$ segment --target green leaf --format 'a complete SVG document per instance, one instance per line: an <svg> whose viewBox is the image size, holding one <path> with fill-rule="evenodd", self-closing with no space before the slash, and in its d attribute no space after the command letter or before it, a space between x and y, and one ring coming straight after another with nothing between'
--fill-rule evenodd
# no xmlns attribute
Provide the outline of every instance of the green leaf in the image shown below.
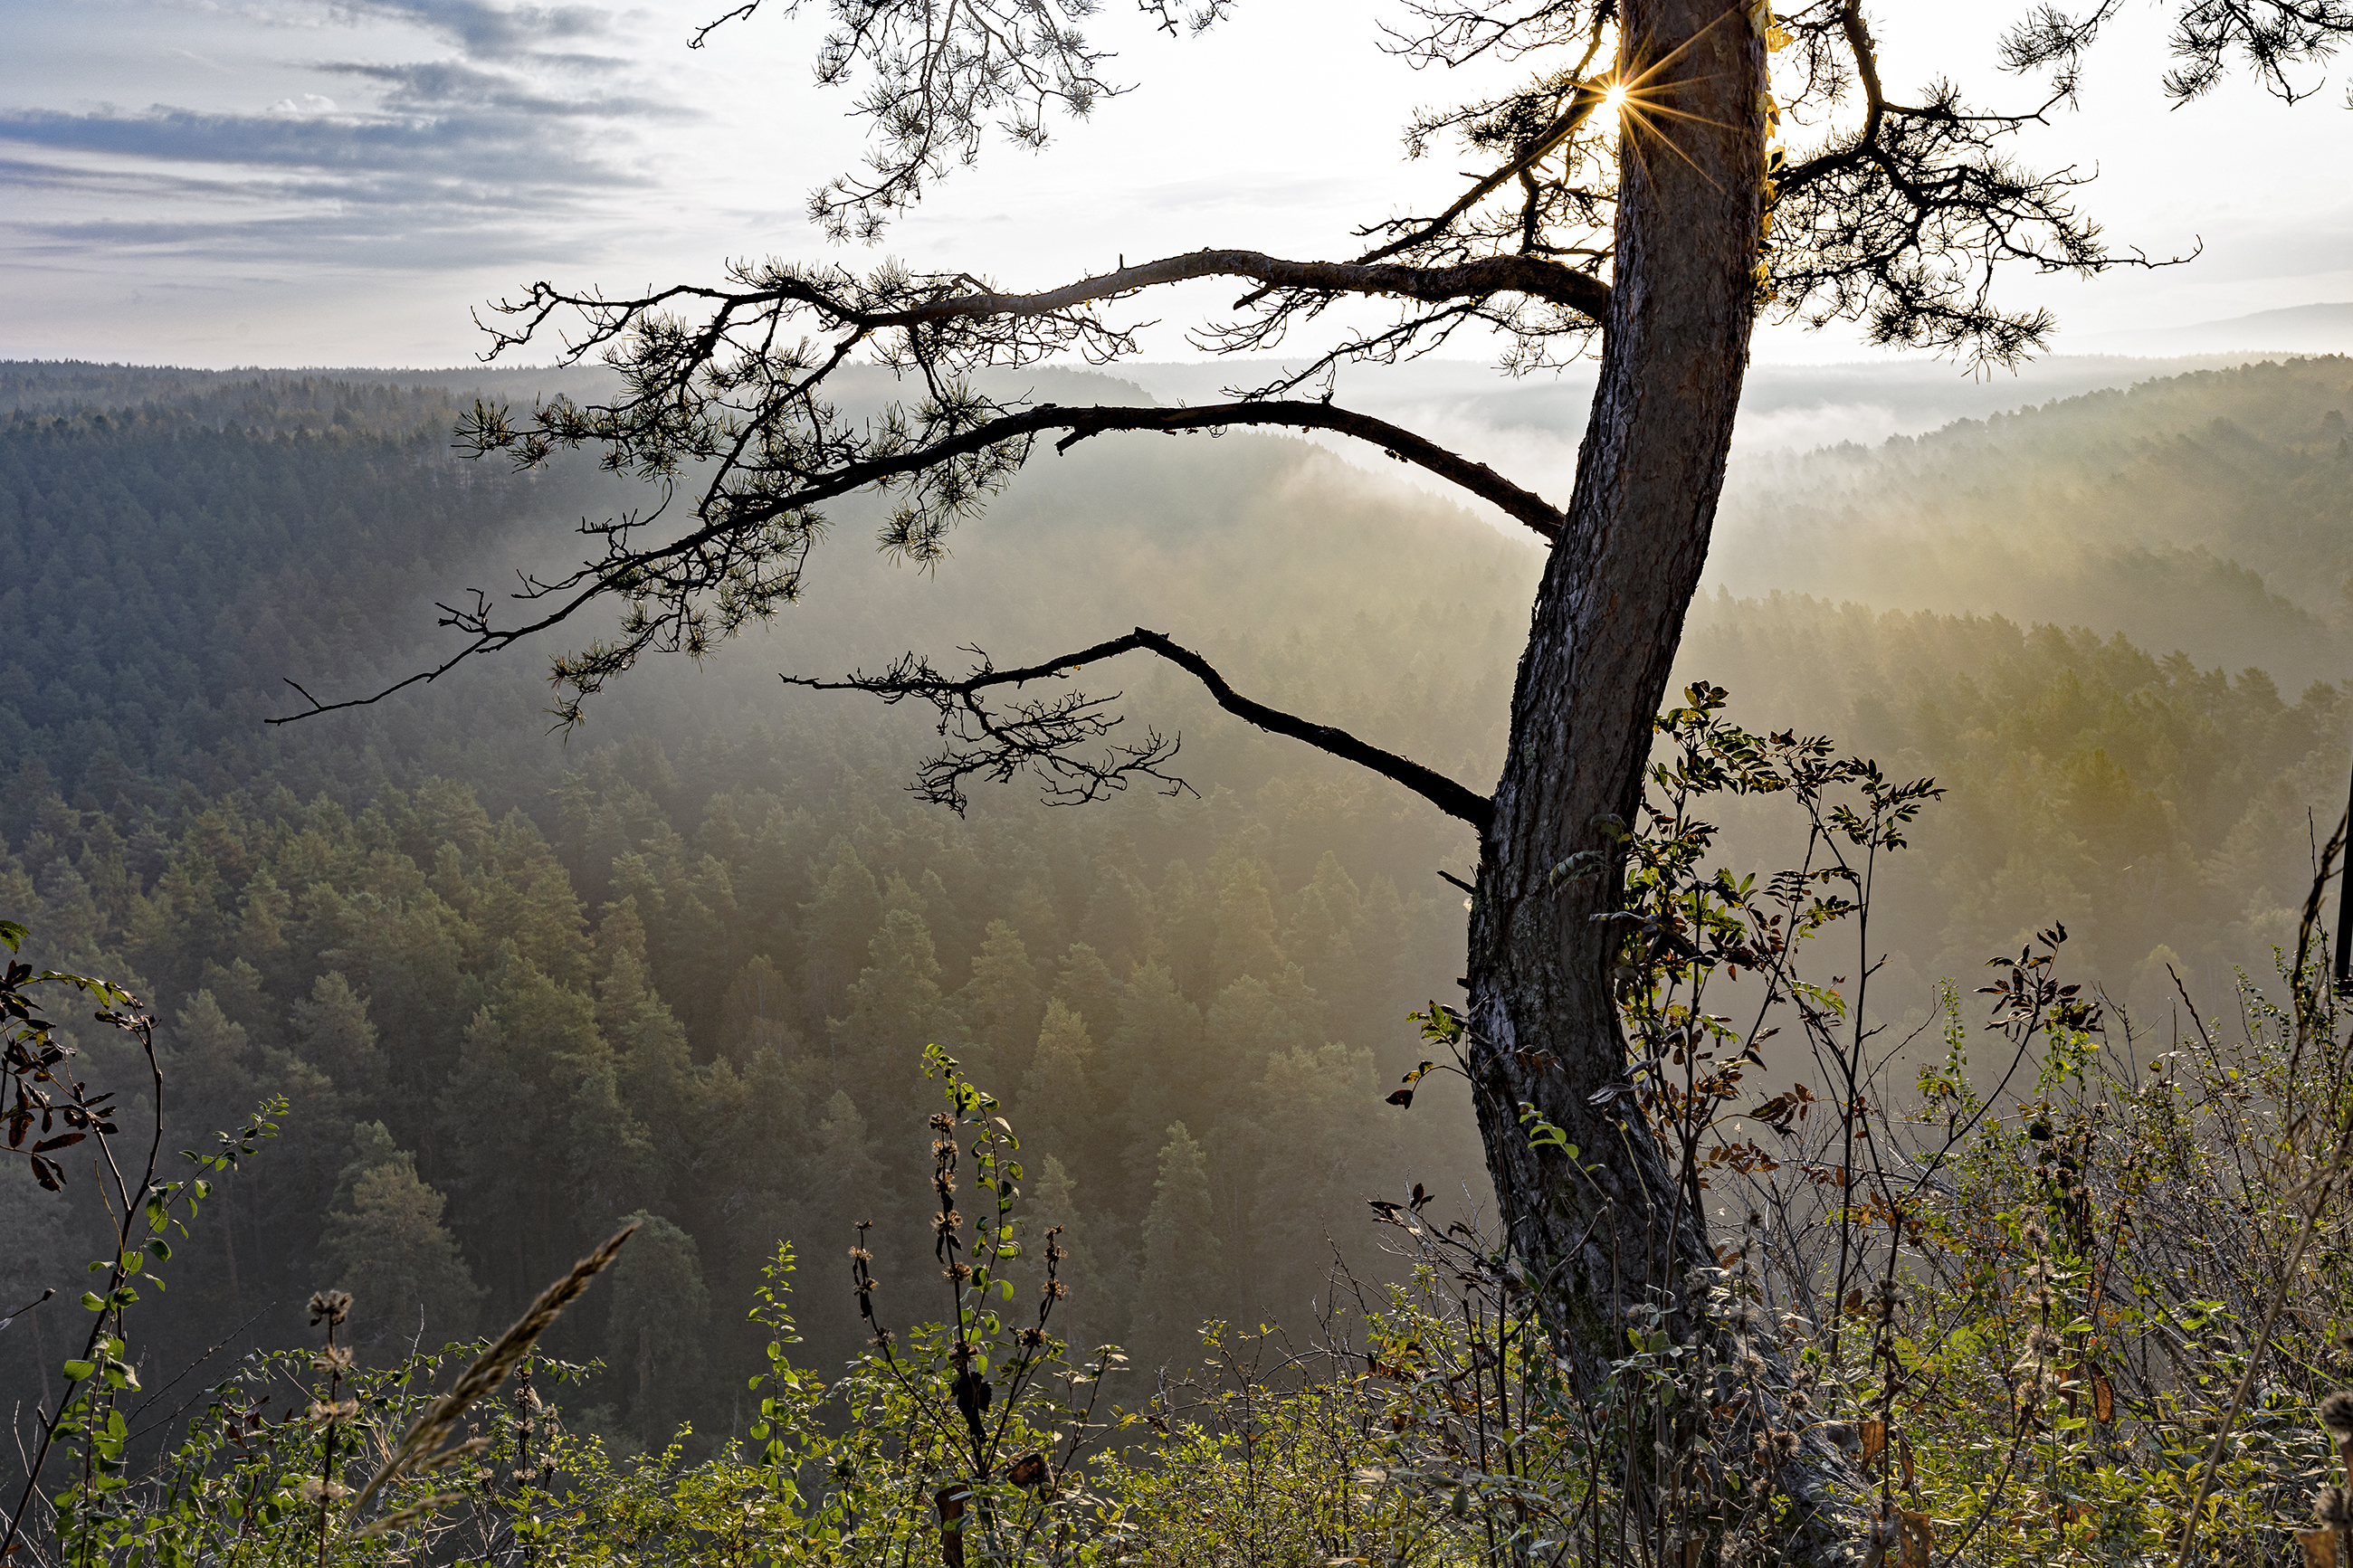
<svg viewBox="0 0 2353 1568"><path fill-rule="evenodd" d="M63 1373L69 1382L79 1382L91 1377L97 1370L95 1363L82 1360L69 1360L63 1363Z"/></svg>
<svg viewBox="0 0 2353 1568"><path fill-rule="evenodd" d="M94 1293L87 1290L82 1293L81 1300L86 1310L92 1311L100 1311L104 1310L107 1304L105 1300Z"/></svg>

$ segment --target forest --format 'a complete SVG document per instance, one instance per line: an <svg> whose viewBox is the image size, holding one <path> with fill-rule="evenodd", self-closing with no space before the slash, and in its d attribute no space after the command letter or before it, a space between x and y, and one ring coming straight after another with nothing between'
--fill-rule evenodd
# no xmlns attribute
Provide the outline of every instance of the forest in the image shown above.
<svg viewBox="0 0 2353 1568"><path fill-rule="evenodd" d="M585 462L522 475L451 451L460 378L0 365L0 916L23 922L27 962L116 982L149 1008L174 1147L268 1121L174 1244L168 1311L141 1308L135 1382L185 1379L154 1416L223 1379L307 1376L269 1358L314 1333L322 1291L360 1380L498 1328L619 1227L637 1227L605 1279L545 1332L547 1421L616 1509L692 1509L652 1479L797 1441L794 1464L881 1463L825 1398L895 1399L869 1352L875 1304L911 1319L932 1240L941 1051L1018 1134L1024 1215L1060 1239L1005 1265L1033 1295L1046 1267L1070 1293L1052 1327L1075 1355L1116 1343L1131 1371L1105 1397L1149 1416L1156 1368L1229 1364L1262 1325L1320 1345L1356 1310L1376 1382L1409 1355L1378 1338L1450 1279L1432 1237L1493 1210L1462 1082L1426 1068L1461 971L1470 833L1424 802L1228 717L1175 671L1122 670L1124 724L1181 737L1183 789L1057 808L1023 784L976 788L960 816L904 789L936 737L922 713L778 683L972 647L1007 663L1144 625L1209 651L1235 686L1475 781L1492 779L1539 551L1451 501L1288 436L1106 437L1032 468L928 572L865 549L877 515L842 503L805 603L702 666L632 673L569 735L551 734L541 667L511 655L356 710L269 728L303 700L376 689L438 657L434 604L577 550L573 522L640 503ZM2063 923L2066 979L2100 996L2136 1094L2147 1059L2214 1028L2274 1043L2317 858L2342 811L2353 703L2353 363L2316 358L2158 378L1871 447L1741 457L1675 681L1728 688L1724 722L1813 736L1939 789L1876 879L1854 1023L1884 1030L1898 1121L1997 1091L1983 1058L1955 1065L1988 963ZM0 1398L26 1433L79 1341L84 1266L116 1224L104 1183L68 1156L62 1192L0 1183L0 1310L58 1292L0 1335ZM1772 791L1708 801L1707 863L1767 877L1808 852L1808 817ZM2052 1248L2039 1220L1968 1242L1969 1205L2015 1204L2057 1121L1976 1159L1936 1227L1952 1247ZM1343 1416L1300 1350L1265 1412L1197 1398L1209 1448L1278 1430L1306 1452ZM132 1037L57 1004L59 1029L135 1121L157 1110ZM1328 1559L1405 1561L1409 1536L1506 1504L1453 1480L1388 1545L1317 1537ZM1113 1443L1098 1489L1203 1521L1212 1503ZM2253 1300L2253 1277L2199 1280L2136 1308L2176 1335ZM2021 1561L2079 1519L2050 1482L2014 1524ZM2324 1463L2280 1424L2239 1462L2280 1476ZM2299 1309L2316 1377L2347 1321L2319 1300ZM2094 1103L2083 1060L2042 1068L2044 1102ZM1804 1070L1797 1031L1758 1051L1759 1083ZM1987 1484L1956 1453L1918 1461L1952 1497ZM997 1135L972 1096L948 1103L980 1152ZM2099 1386L2161 1404L2117 1351ZM2110 1092L2151 1150L2181 1132ZM1478 1275L1465 1322L1519 1310ZM2198 1418L2148 1404L2150 1429L2187 1445ZM2013 1331L2040 1315L2029 1286L1990 1306ZM1037 390L1097 393L1103 378L1044 371ZM2284 1105L2306 1089L2303 1060L2263 1091ZM799 1257L786 1331L777 1246ZM846 1387L821 1398L780 1356Z"/></svg>

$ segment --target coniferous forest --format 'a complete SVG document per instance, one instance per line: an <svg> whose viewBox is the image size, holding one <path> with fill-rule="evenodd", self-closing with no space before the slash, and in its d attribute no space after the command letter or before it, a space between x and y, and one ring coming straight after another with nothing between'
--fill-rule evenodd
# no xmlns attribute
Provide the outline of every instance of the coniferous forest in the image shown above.
<svg viewBox="0 0 2353 1568"><path fill-rule="evenodd" d="M536 655L482 659L368 707L269 726L307 704L382 688L444 657L434 605L575 553L575 522L647 503L584 460L524 474L452 452L464 378L0 366L0 915L23 922L25 961L119 983L153 1016L153 1080L132 1035L48 1004L127 1129L161 1116L170 1151L267 1122L187 1220L128 1355L142 1465L191 1421L295 1422L311 1370L267 1359L332 1328L371 1411L406 1410L406 1358L496 1331L617 1228L637 1226L617 1260L539 1341L545 1369L482 1488L598 1494L653 1557L750 1561L728 1458L888 1469L899 1396L871 1358L878 1315L902 1331L965 1310L934 1262L940 1151L1015 1133L1029 1243L998 1266L1026 1305L1051 1269L1057 1340L1128 1358L1102 1397L1134 1414L1089 1483L1173 1561L1210 1561L1220 1531L1268 1530L1264 1561L1405 1561L1464 1520L1531 1519L1549 1436L1421 1366L1452 1355L1481 1376L1525 1309L1504 1278L1435 1253L1445 1224L1490 1225L1494 1204L1461 1079L1434 1072L1462 967L1471 834L1423 801L1227 715L1179 671L1119 669L1124 730L1178 736L1182 787L1057 807L1028 782L975 785L961 815L906 790L938 738L926 710L781 684L974 648L1006 665L1148 626L1210 653L1234 687L1472 780L1493 779L1540 551L1454 504L1291 436L1104 437L1031 467L934 569L892 564L868 547L881 513L838 502L802 603L701 665L649 663L557 733ZM1954 1183L1894 1228L1904 1246L1997 1268L1767 1305L1942 1358L1920 1399L1980 1408L2045 1383L2072 1414L2027 1447L2041 1479L1987 1516L2019 1561L2094 1517L2134 1552L2194 1481L2203 1384L2245 1362L2225 1326L2268 1279L2221 1228L2258 1224L2242 1185L2290 1140L2253 1116L2232 1171L2167 1166L2200 1117L2296 1105L2317 1068L2243 1046L2154 1068L2200 1038L2308 1044L2280 1012L2319 858L2341 813L2353 704L2353 363L2323 357L2180 375L1886 443L1736 464L1715 567L1684 637L1676 679L1729 690L1715 721L1809 736L1938 788L1874 874L1864 960L1823 961L1892 1094L1883 1140L1939 1122ZM82 1350L79 1298L121 1216L87 1144L58 1152L62 1190L0 1183L0 1310L57 1292L0 1333L0 1396L27 1434ZM2228 1528L2268 1531L2325 1458L2285 1377L2258 1388ZM1760 1101L1820 1062L1820 1018L1756 1043L1740 1180L1810 1170L1812 1126ZM1765 879L1810 852L1804 791L1773 787L1706 800L1705 863ZM1920 1414L1901 1458L1921 1515L1959 1518L1998 1486L2003 1431L1929 1433ZM1285 1545L1283 1485L1394 1474L1430 1515L1327 1523ZM2063 922L2069 1001L1989 1024L1976 987ZM2344 1288L2316 1279L2290 1315L2306 1380L2328 1381ZM2107 1227L2138 1204L2137 1246L2195 1223L2217 1246L2170 1274ZM1494 1424L1529 1466L1508 1485L1464 1479L1461 1443ZM2099 1405L2127 1407L2175 1489L2131 1481ZM1727 1169L1711 1197L1763 1268L1775 1242ZM2094 1092L2079 1002L2096 995L2123 1077ZM1968 1033L2043 1041L2026 1090ZM2006 1144L1962 1143L1978 1095L2010 1108ZM958 1100L943 1135L938 1051L997 1105ZM1187 1418L1154 1390L1208 1359ZM436 1562L491 1553L452 1534L412 1549ZM784 1324L777 1244L798 1253ZM1409 1455L1395 1434L1461 1427ZM696 1502L658 1478L715 1477ZM1039 371L1046 394L1101 381Z"/></svg>

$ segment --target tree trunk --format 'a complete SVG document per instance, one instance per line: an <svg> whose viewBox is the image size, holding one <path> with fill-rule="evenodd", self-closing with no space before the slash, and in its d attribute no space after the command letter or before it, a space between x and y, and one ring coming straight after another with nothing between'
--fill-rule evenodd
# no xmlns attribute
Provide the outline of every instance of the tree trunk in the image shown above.
<svg viewBox="0 0 2353 1568"><path fill-rule="evenodd" d="M1633 825L1656 712L1708 547L1751 330L1763 149L1757 99L1765 88L1763 46L1733 0L1633 0L1623 30L1657 66L1624 131L1615 277L1597 395L1566 524L1539 589L1514 701L1511 743L1485 844L1471 936L1472 1008L1488 1158L1514 1244L1530 1262L1555 1271L1566 1312L1552 1327L1565 1352L1583 1362L1623 1344L1617 1308L1655 1288L1677 1293L1684 1268L1706 1261L1704 1220L1666 1226L1675 1199L1661 1152L1641 1122L1589 1098L1625 1076L1626 1057L1610 977L1614 927L1595 918L1615 907L1621 889L1610 821ZM1577 1143L1595 1179L1575 1179L1560 1150L1532 1148L1516 1113L1528 1101ZM1602 852L1605 873L1575 879L1560 869L1582 850Z"/></svg>
<svg viewBox="0 0 2353 1568"><path fill-rule="evenodd" d="M1621 894L1614 825L1634 826L1653 725L1710 538L1753 327L1767 82L1763 46L1738 0L1631 0L1625 8L1623 78L1634 84L1624 125L1613 285L1599 384L1566 525L1545 572L1514 698L1511 742L1485 840L1470 936L1471 1063L1486 1156L1513 1246L1541 1282L1548 1330L1588 1390L1625 1352L1628 1305L1683 1302L1688 1270L1715 1263L1704 1218L1681 1205L1662 1151L1634 1107L1592 1097L1625 1078L1628 1061L1610 977L1617 928L1602 920ZM1812 1563L1861 1554L1852 1520L1820 1507L1794 1554ZM1779 1481L1828 1501L1821 1481L1854 1479L1837 1454L1817 1439ZM1521 1106L1531 1105L1577 1145L1578 1172L1561 1148L1531 1144ZM1602 874L1578 877L1568 863L1582 851L1599 851Z"/></svg>

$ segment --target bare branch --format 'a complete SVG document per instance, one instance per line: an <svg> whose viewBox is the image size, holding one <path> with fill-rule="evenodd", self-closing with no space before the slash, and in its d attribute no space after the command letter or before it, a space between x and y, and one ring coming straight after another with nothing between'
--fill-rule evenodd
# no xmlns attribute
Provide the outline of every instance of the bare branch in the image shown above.
<svg viewBox="0 0 2353 1568"><path fill-rule="evenodd" d="M1156 654L1200 679L1221 708L1262 730L1293 738L1404 785L1449 814L1483 831L1493 813L1492 802L1434 771L1366 742L1344 731L1299 718L1239 695L1203 657L1161 634L1139 627L1125 636L1029 667L999 671L978 648L967 648L980 662L970 677L951 681L911 652L878 677L855 673L839 682L785 676L786 684L818 690L858 690L894 704L913 697L934 705L946 749L924 764L913 789L924 799L963 812L968 801L962 786L976 775L1004 784L1026 770L1040 777L1050 804L1076 804L1125 789L1131 777L1150 777L1173 795L1190 787L1165 771L1179 743L1150 731L1142 745L1112 747L1099 762L1076 755L1077 747L1102 740L1122 721L1106 710L1120 694L1094 699L1077 693L1015 704L1004 713L991 710L981 694L996 689L1066 679L1085 665L1141 648Z"/></svg>
<svg viewBox="0 0 2353 1568"><path fill-rule="evenodd" d="M1419 31L1409 31L1385 24L1381 27L1391 42L1384 47L1419 66L1435 64L1453 68L1489 54L1507 61L1569 41L1579 30L1614 19L1615 6L1606 0L1589 6L1582 0L1523 0L1522 4L1446 3L1442 0L1407 0L1404 9L1419 23Z"/></svg>

